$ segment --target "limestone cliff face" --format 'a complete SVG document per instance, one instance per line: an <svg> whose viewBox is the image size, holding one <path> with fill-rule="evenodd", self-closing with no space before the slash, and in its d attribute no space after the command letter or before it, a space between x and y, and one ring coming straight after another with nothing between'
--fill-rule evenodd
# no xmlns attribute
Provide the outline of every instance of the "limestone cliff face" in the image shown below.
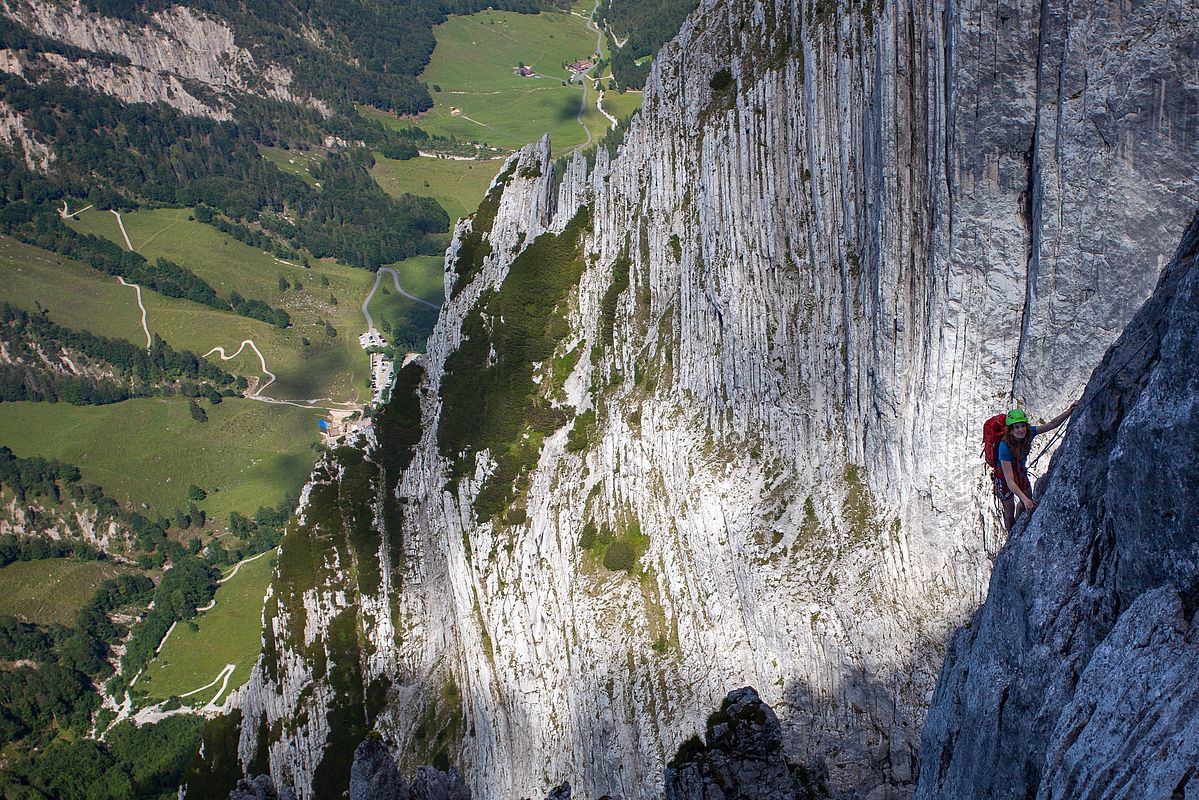
<svg viewBox="0 0 1199 800"><path fill-rule="evenodd" d="M0 69L22 75L35 82L52 79L113 96L125 102L163 102L187 114L229 121L236 94L253 93L284 101L310 104L325 110L320 102L293 92L291 71L277 64L261 63L236 41L228 23L180 5L156 11L143 23L134 23L89 11L81 2L30 2L26 0L0 0L0 13L38 35L106 56L94 58L69 58L53 53L30 54L5 51L0 57ZM113 62L106 57L113 53L124 60Z"/></svg>
<svg viewBox="0 0 1199 800"><path fill-rule="evenodd" d="M423 362L428 374L418 393L424 429L403 475L380 488L404 513L379 523L375 545L389 583L356 590L331 574L325 622L359 603L361 689L386 677L385 703L360 716L381 733L408 772L440 742L479 798L538 796L568 778L577 797L660 797L664 764L732 687L754 685L780 718L786 753L821 770L835 796L910 797L917 777L919 732L949 634L982 600L1000 539L976 439L984 418L1018 401L1047 418L1067 402L1148 292L1199 199L1195 69L1199 22L1193 3L1148 2L1132 8L1046 0L1038 4L705 3L656 59L643 106L614 158L575 159L556 177L545 142L512 158L476 218L461 225L447 258L447 301ZM272 772L304 796L325 742L315 721L337 706L331 682L315 675L275 626L273 663L291 666L255 677L247 696L294 690L306 734L284 734L270 749ZM538 339L551 349L515 379L536 407L513 434L496 408L512 385L492 386L487 369L506 369L512 328L538 312L538 297L515 301L535 270L531 253L567 251L577 236L578 264L565 255L557 279L571 282ZM483 360L470 421L457 365L468 349ZM616 541L633 553L635 566L611 555ZM491 446L462 447L466 427ZM282 718L282 707L264 713L264 730Z"/></svg>
<svg viewBox="0 0 1199 800"><path fill-rule="evenodd" d="M1019 526L996 562L987 602L952 642L924 731L924 765L917 798L1002 797L1022 798L1189 797L1199 790L1199 692L1194 679L1199 663L1199 621L1194 617L1199 594L1199 416L1199 216L1152 297L1097 368L1065 440L1045 478L1040 506L1027 526Z"/></svg>

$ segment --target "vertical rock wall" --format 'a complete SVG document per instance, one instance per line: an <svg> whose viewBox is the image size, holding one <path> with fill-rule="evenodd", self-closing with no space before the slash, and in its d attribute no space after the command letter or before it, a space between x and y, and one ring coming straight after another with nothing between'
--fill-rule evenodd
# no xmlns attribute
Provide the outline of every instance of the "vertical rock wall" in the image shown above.
<svg viewBox="0 0 1199 800"><path fill-rule="evenodd" d="M385 486L406 508L398 530L381 521L380 558L396 575L372 595L395 627L365 673L388 677L387 706L374 723L409 772L444 733L477 798L540 796L565 777L582 798L660 796L663 765L732 687L752 684L779 714L788 753L824 769L838 796L908 797L917 778L919 730L950 631L982 600L999 537L976 441L982 419L1018 401L1045 417L1059 411L1145 296L1199 198L1196 71L1199 19L1194 3L876 3L705 3L655 61L644 104L615 156L571 160L557 189L546 141L507 164L488 210L460 228L447 258L447 303L429 345L421 400L425 430L403 479ZM463 343L463 326L489 337L505 320L478 316L519 254L543 232L560 233L584 206L592 222L581 243L586 269L564 305L553 358L534 364L533 381L569 423L544 435L531 429L508 444L514 452L540 447L509 510L481 520L475 505L498 466L496 453L479 452L468 475L455 481L439 442L446 361ZM273 772L296 778L301 797L320 744L291 751L286 737L272 748ZM604 566L613 539L631 543L637 565L629 571ZM259 673L247 696L287 680ZM483 258L462 282L463 250ZM301 713L330 694L299 695ZM360 620L363 638L381 635Z"/></svg>
<svg viewBox="0 0 1199 800"><path fill-rule="evenodd" d="M986 603L952 642L925 727L919 798L973 797L1026 798L1190 797L1199 790L1199 691L1193 678L1199 663L1199 527L1199 286L1199 216L1157 290L1098 367L1044 484L1040 507L1027 526L1020 525L997 562Z"/></svg>

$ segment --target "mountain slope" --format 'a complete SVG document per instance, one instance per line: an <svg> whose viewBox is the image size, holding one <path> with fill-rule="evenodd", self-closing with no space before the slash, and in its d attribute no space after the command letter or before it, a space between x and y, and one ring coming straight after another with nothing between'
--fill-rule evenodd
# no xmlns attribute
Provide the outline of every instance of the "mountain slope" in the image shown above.
<svg viewBox="0 0 1199 800"><path fill-rule="evenodd" d="M283 725L278 697L294 698L306 728L263 738L243 730L243 764L268 751L273 776L306 797L330 719L345 706L307 656L336 639L330 626L356 604L361 692L387 678L383 703L360 715L384 737L408 772L433 752L461 765L476 797L541 796L565 777L581 796L658 797L663 766L731 687L752 684L779 714L789 755L822 768L837 796L909 797L919 768L918 733L949 633L982 599L1000 536L974 438L984 418L1016 401L1047 417L1064 404L1155 282L1163 253L1196 207L1194 88L1187 85L1198 19L1162 2L1120 13L1052 1L1010 9L976 4L881 6L704 4L656 59L642 110L614 157L577 158L556 173L545 142L510 159L475 218L459 227L447 259L447 301L429 346L419 396L424 430L402 479L382 486L374 538L357 540L390 566L390 588L322 571L323 583L302 592L307 615L302 647L275 629L276 657L245 690L249 717ZM565 292L541 303L545 252L558 252ZM402 518L382 513L391 501L403 505Z"/></svg>

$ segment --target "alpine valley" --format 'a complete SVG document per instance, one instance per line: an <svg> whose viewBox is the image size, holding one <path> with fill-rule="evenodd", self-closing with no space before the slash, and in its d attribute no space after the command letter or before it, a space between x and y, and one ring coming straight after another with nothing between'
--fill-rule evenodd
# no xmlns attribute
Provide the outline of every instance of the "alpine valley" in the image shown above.
<svg viewBox="0 0 1199 800"><path fill-rule="evenodd" d="M204 712L203 742L178 781L185 797L574 798L1199 798L1199 525L1199 1L703 0L652 59L639 112L593 148L559 149L548 136L488 165L497 172L479 206L444 238L447 217L427 198L387 196L362 183L364 152L463 145L403 127L333 129L347 114L307 57L245 38L275 29L200 3L144 8L140 17L84 3L0 1L5 21L42 43L0 61L7 74L53 74L62 91L105 91L118 105L159 101L199 127L234 124L251 141L247 112L295 106L285 137L322 136L323 189L247 175L248 213L228 194L166 197L161 175L112 194L201 206L298 257L371 268L445 249L441 308L423 351L398 360L389 402L320 453L280 537L262 616L262 649L245 683ZM1078 410L1036 465L1038 509L1005 533L980 450L982 421L1016 405L1045 422L1078 399ZM407 116L429 108L413 69L368 96L375 65L336 18L293 42L335 62L356 103ZM0 130L21 170L70 192L83 182L84 149L56 150L42 109L21 106L14 78L0 107ZM321 209L352 183L364 205ZM391 214L404 218L395 237L377 235ZM427 22L478 8L436 8ZM38 244L14 211L11 230ZM97 50L125 54L87 67Z"/></svg>

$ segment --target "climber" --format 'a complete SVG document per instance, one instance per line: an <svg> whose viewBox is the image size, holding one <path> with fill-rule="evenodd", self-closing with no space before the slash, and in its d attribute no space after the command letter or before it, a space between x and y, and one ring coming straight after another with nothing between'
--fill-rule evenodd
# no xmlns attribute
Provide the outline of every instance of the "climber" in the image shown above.
<svg viewBox="0 0 1199 800"><path fill-rule="evenodd" d="M1056 429L1068 419L1077 406L1077 401L1048 423L1038 426L1031 425L1025 412L1019 409L1012 409L1003 420L1005 427L995 449L994 468L994 491L1001 503L1005 527L1010 532L1016 520L1026 509L1031 512L1038 506L1032 496L1032 489L1027 470L1027 459L1034 436ZM1015 498L1019 498L1020 504L1015 506Z"/></svg>

